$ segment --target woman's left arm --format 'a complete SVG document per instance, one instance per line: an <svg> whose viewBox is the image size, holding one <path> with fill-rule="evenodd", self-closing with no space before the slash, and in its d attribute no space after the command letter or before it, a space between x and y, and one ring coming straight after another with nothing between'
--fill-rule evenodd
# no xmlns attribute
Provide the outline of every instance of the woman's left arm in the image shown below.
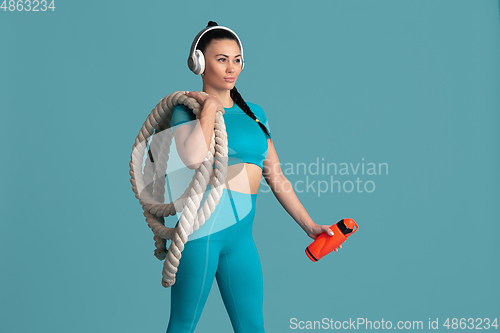
<svg viewBox="0 0 500 333"><path fill-rule="evenodd" d="M292 185L282 172L279 160L271 138L268 139L268 152L263 164L263 175L267 183L282 206L307 234L310 238L314 239L323 232L326 232L332 236L333 233L328 225L319 225L314 222L300 202L293 189Z"/></svg>

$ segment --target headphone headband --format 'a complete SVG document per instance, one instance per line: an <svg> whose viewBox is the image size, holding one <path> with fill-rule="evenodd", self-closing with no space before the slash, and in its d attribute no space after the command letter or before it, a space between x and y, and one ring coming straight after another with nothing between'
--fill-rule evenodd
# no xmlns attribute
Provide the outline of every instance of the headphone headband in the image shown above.
<svg viewBox="0 0 500 333"><path fill-rule="evenodd" d="M211 26L206 28L199 32L193 41L188 59L188 66L196 75L201 74L204 70L205 65L204 60L203 54L200 50L196 50L196 48L203 35L209 31L216 29L220 29L228 31L234 35L238 41L239 46L241 55L241 69L243 69L244 65L243 48L242 44L238 36L235 32L228 28L223 26Z"/></svg>

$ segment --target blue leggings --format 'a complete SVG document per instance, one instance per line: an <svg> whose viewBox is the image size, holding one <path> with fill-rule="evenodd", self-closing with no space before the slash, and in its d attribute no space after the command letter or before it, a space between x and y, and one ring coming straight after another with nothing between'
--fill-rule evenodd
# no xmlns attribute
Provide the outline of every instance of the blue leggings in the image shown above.
<svg viewBox="0 0 500 333"><path fill-rule="evenodd" d="M259 333L264 332L263 312L263 279L260 259L252 235L252 229L255 212L255 205L257 194L249 194L228 190L224 187L222 197L211 216L201 227L190 235L183 251L176 275L176 282L171 288L171 310L167 333L183 333L194 332L209 294L215 276L225 306L235 333ZM205 199L210 189L210 184L205 193Z"/></svg>

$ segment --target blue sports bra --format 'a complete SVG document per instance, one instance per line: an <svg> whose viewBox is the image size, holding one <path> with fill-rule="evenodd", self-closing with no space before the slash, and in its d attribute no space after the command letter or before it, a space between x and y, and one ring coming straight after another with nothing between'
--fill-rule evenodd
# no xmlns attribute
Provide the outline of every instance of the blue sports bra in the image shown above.
<svg viewBox="0 0 500 333"><path fill-rule="evenodd" d="M235 103L232 108L224 108L225 112L223 116L226 128L228 143L228 165L232 165L240 163L250 163L255 164L263 168L263 162L267 156L268 144L266 135L257 122L250 117ZM172 111L171 124L172 129L174 132L177 126L186 122L192 126L196 126L196 117L192 111L187 107L183 105L176 105ZM270 131L267 119L263 109L257 104L246 102L259 121L265 126L270 134Z"/></svg>

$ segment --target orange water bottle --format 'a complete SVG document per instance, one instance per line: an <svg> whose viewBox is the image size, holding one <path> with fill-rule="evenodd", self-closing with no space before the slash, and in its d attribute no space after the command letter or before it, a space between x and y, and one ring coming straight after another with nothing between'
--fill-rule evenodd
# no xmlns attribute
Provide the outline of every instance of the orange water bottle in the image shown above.
<svg viewBox="0 0 500 333"><path fill-rule="evenodd" d="M345 218L330 227L334 234L335 235L331 236L324 232L317 236L316 238L305 250L306 255L314 262L318 261L324 256L331 252L335 249L341 244L351 235L358 230L358 226L354 220L350 218ZM355 225L356 229L353 229Z"/></svg>

